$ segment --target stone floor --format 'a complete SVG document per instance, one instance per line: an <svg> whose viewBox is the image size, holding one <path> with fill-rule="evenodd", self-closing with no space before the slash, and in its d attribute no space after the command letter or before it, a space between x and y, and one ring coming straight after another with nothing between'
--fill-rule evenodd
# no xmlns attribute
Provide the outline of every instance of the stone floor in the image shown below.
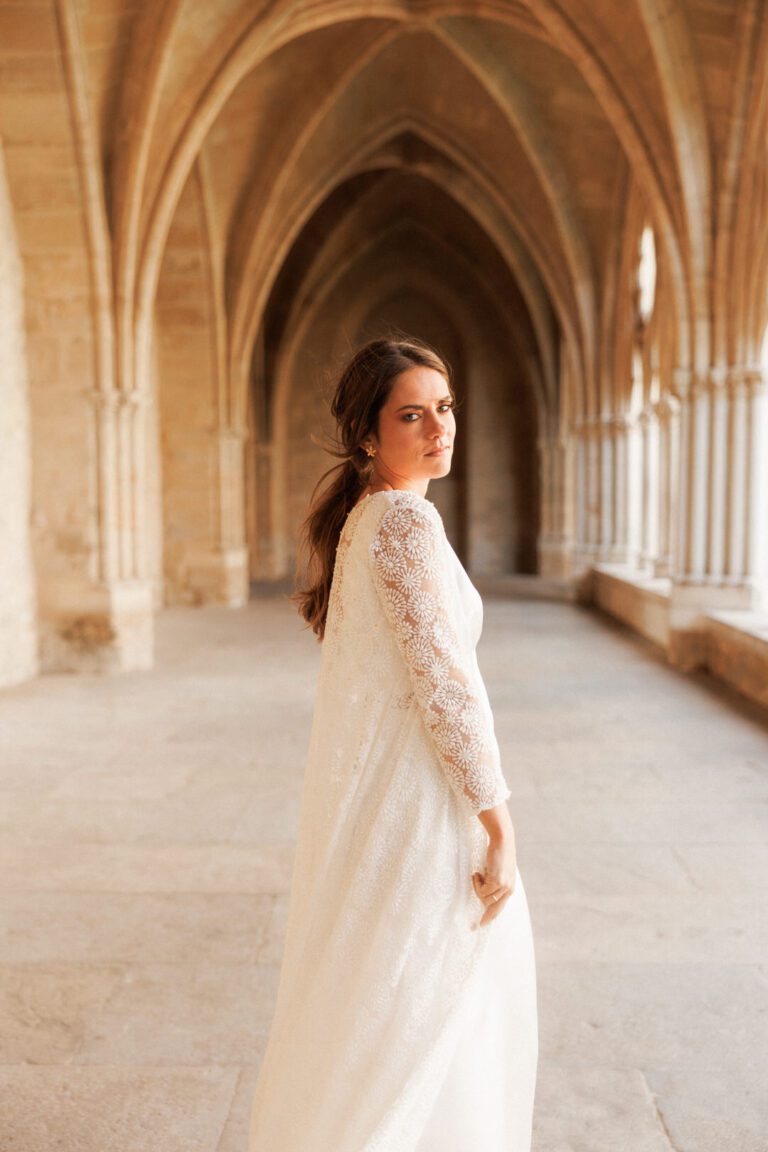
<svg viewBox="0 0 768 1152"><path fill-rule="evenodd" d="M1 1149L13 1152L245 1152L247 1111L275 992L304 755L320 648L284 599L255 599L246 610L170 610L160 616L157 670L113 679L49 677L0 693L0 1035ZM766 1152L768 1146L768 727L756 711L703 679L687 679L668 669L649 647L608 620L571 605L487 598L479 656L494 707L536 943L541 1041L535 1152Z"/></svg>

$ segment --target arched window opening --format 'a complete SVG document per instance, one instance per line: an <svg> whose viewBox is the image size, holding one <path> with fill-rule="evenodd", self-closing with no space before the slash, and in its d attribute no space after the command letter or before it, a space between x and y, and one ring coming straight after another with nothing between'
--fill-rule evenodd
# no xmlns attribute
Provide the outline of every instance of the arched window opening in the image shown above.
<svg viewBox="0 0 768 1152"><path fill-rule="evenodd" d="M640 238L637 274L638 304L639 317L644 324L648 323L653 312L655 297L657 269L655 239L653 230L649 225L644 228Z"/></svg>

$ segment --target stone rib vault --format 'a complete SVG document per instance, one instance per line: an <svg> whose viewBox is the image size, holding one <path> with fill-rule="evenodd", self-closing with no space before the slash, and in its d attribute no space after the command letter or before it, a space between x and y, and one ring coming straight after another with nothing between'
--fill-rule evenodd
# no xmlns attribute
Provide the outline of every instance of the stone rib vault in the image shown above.
<svg viewBox="0 0 768 1152"><path fill-rule="evenodd" d="M44 671L109 671L152 667L156 613L172 603L243 605L253 582L283 584L294 571L297 526L316 478L332 463L318 445L335 373L356 343L394 327L428 338L449 358L463 402L453 472L433 493L461 557L476 577L511 578L600 605L651 638L682 669L706 667L768 704L765 612L768 571L768 298L768 11L764 0L604 0L310 2L298 0L4 0L0 5L0 596L0 683L14 683Z"/></svg>

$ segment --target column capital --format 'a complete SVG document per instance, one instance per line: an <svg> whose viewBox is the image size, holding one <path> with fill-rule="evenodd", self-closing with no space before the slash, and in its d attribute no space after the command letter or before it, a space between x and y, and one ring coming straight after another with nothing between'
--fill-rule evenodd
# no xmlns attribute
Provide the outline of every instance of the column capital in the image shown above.
<svg viewBox="0 0 768 1152"><path fill-rule="evenodd" d="M105 389L95 388L83 389L82 395L100 412L117 412L129 409L137 409L150 406L152 402L151 397L137 389L129 391L113 388Z"/></svg>
<svg viewBox="0 0 768 1152"><path fill-rule="evenodd" d="M82 390L82 394L85 398L97 411L104 412L115 411L120 403L120 393L114 389L87 388Z"/></svg>
<svg viewBox="0 0 768 1152"><path fill-rule="evenodd" d="M680 408L680 399L672 393L665 391L659 398L652 407L657 417L660 417L677 414Z"/></svg>
<svg viewBox="0 0 768 1152"><path fill-rule="evenodd" d="M744 377L745 383L751 396L764 395L768 390L768 379L760 368L753 368L745 371Z"/></svg>
<svg viewBox="0 0 768 1152"><path fill-rule="evenodd" d="M218 432L222 439L245 441L248 436L248 431L246 427L241 425L235 425L231 426L226 426L218 428Z"/></svg>
<svg viewBox="0 0 768 1152"><path fill-rule="evenodd" d="M690 367L677 366L671 372L674 395L679 399L686 399L689 395L693 386L693 373Z"/></svg>
<svg viewBox="0 0 768 1152"><path fill-rule="evenodd" d="M728 368L727 377L728 392L738 395L749 394L761 394L768 384L761 367L757 365L733 365Z"/></svg>
<svg viewBox="0 0 768 1152"><path fill-rule="evenodd" d="M723 365L712 365L709 369L706 375L706 385L712 390L725 390L729 380L730 369Z"/></svg>
<svg viewBox="0 0 768 1152"><path fill-rule="evenodd" d="M622 412L623 413L612 414L606 423L611 430L625 432L638 426L638 413Z"/></svg>

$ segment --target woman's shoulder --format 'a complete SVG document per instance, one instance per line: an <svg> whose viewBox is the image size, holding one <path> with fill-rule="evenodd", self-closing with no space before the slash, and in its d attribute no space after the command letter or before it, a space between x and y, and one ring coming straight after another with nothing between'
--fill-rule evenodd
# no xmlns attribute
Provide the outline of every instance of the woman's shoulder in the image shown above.
<svg viewBox="0 0 768 1152"><path fill-rule="evenodd" d="M433 533L440 530L442 520L434 503L426 497L410 489L385 489L371 494L363 500L363 504L369 504L374 522L376 535L382 532L402 535L410 532Z"/></svg>
<svg viewBox="0 0 768 1152"><path fill-rule="evenodd" d="M382 489L370 494L362 499L359 504L354 506L353 511L361 505L375 506L378 502L386 512L388 506L403 508L413 508L417 510L422 510L429 515L439 515L436 507L432 501L411 489Z"/></svg>

